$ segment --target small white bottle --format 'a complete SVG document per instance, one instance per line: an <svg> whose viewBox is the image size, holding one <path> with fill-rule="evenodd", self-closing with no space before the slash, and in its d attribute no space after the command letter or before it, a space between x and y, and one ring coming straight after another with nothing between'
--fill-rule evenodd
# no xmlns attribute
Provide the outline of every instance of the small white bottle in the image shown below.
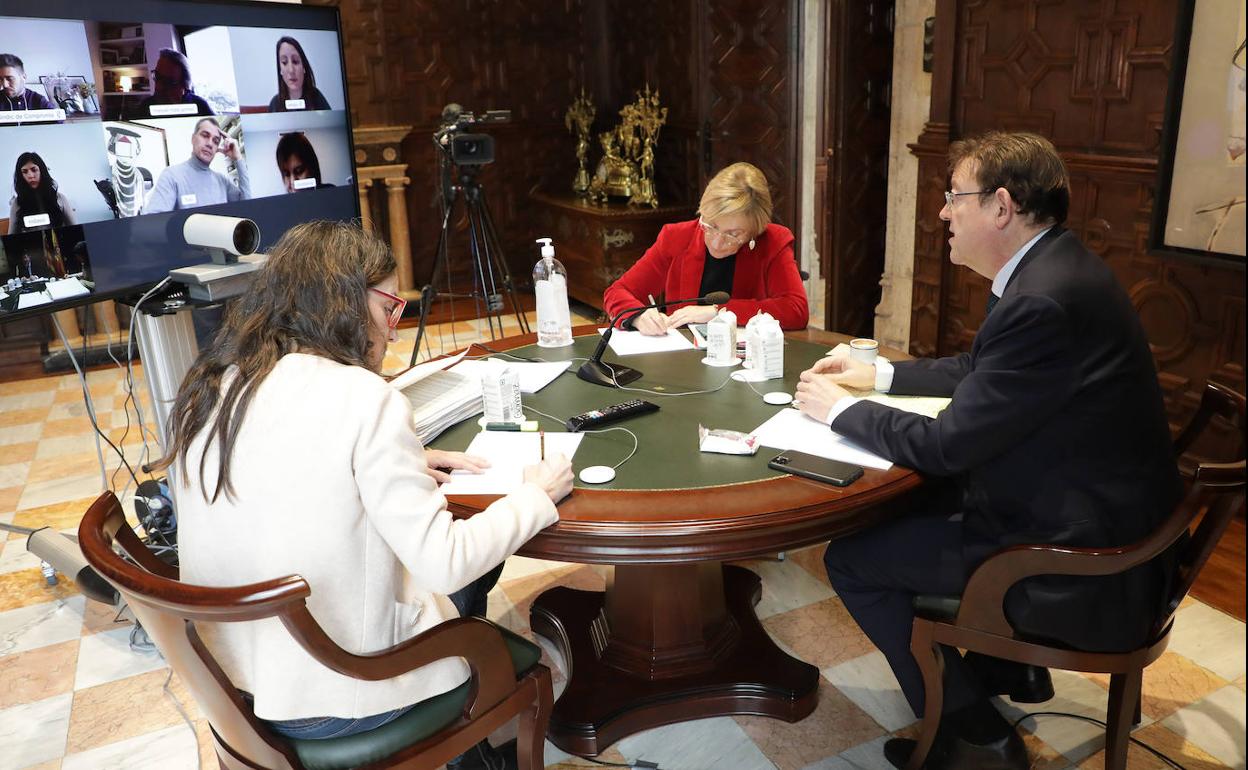
<svg viewBox="0 0 1248 770"><path fill-rule="evenodd" d="M707 324L707 355L704 362L712 366L732 366L737 364L739 360L736 354L736 333L737 329L735 312L722 308Z"/></svg>
<svg viewBox="0 0 1248 770"><path fill-rule="evenodd" d="M536 298L538 346L543 347L563 347L573 343L567 294L567 274L563 265L554 258L554 249L551 237L538 238L537 243L541 244L541 258L534 267L533 274Z"/></svg>
<svg viewBox="0 0 1248 770"><path fill-rule="evenodd" d="M743 364L743 368L753 368L759 342L757 333L761 324L774 319L767 313L760 311L748 320L745 326L744 336L745 344L745 356Z"/></svg>
<svg viewBox="0 0 1248 770"><path fill-rule="evenodd" d="M489 361L481 376L484 419L489 423L519 423L524 421L520 390L517 372L504 363Z"/></svg>
<svg viewBox="0 0 1248 770"><path fill-rule="evenodd" d="M784 377L784 341L783 332L778 321L771 317L757 326L755 333L757 346L754 361L754 371L764 379L774 379Z"/></svg>

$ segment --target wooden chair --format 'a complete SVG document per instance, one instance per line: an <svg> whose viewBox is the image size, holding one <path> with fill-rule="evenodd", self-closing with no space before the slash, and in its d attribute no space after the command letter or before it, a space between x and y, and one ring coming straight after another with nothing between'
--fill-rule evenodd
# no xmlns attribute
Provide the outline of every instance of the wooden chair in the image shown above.
<svg viewBox="0 0 1248 770"><path fill-rule="evenodd" d="M127 525L119 501L107 491L91 505L79 528L80 545L90 565L119 590L142 625L191 692L209 722L220 766L226 769L329 770L333 768L435 768L472 747L514 716L520 715L518 746L521 769L538 770L544 766L543 745L553 701L550 670L537 662L541 652L536 646L480 618L456 618L384 651L358 655L345 651L330 639L306 608L310 589L303 577L292 575L256 584L215 589L178 582L178 571L154 556ZM269 730L254 714L200 639L197 622L241 622L276 617L304 649L326 667L350 677L373 681L391 678L449 656L466 658L472 677L459 688L427 700L387 725L359 735L317 741L285 739ZM116 545L130 560L115 553Z"/></svg>
<svg viewBox="0 0 1248 770"><path fill-rule="evenodd" d="M1199 463L1190 474L1190 488L1171 516L1144 540L1125 547L1097 549L1044 545L1014 545L995 554L976 567L961 597L917 596L911 647L924 679L926 702L919 741L906 770L919 770L933 745L942 710L943 644L1018 662L1050 668L1110 674L1105 770L1125 769L1130 728L1139 721L1143 669L1162 655L1168 645L1174 614L1235 513L1243 508L1245 493L1245 459L1242 445L1235 463ZM1119 653L1094 653L1078 651L1020 638L1007 621L1003 608L1007 591L1020 580L1039 575L1105 576L1120 573L1150 560L1178 541L1186 532L1191 535L1179 554L1176 577L1166 612L1147 646ZM1175 441L1176 454L1184 454L1216 414L1229 421L1243 434L1246 397L1210 381L1194 418Z"/></svg>

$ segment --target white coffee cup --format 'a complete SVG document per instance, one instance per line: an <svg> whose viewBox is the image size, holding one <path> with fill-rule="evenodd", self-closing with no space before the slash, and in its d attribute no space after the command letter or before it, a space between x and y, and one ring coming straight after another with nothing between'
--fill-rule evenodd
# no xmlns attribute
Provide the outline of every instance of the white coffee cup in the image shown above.
<svg viewBox="0 0 1248 770"><path fill-rule="evenodd" d="M850 350L850 358L867 364L874 364L878 351L878 342L873 339L864 338L852 339L849 344Z"/></svg>

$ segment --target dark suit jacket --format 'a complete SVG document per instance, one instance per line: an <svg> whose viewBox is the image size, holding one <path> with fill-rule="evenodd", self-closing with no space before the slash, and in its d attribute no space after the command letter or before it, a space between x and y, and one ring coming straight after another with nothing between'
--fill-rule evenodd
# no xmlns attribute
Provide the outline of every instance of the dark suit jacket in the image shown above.
<svg viewBox="0 0 1248 770"><path fill-rule="evenodd" d="M892 394L952 396L951 405L934 420L865 401L851 406L834 421L833 429L871 450L925 474L959 477L963 491L963 552L968 571L992 553L1009 544L1044 543L1092 547L1126 545L1144 537L1171 511L1182 493L1153 359L1135 309L1109 269L1070 232L1055 226L1023 256L998 303L978 331L970 352L950 357L896 363ZM1007 600L1007 613L1017 630L1093 650L1120 649L1143 643L1156 619L1168 582L1165 566L1152 563L1118 578L1039 578L1015 588Z"/></svg>

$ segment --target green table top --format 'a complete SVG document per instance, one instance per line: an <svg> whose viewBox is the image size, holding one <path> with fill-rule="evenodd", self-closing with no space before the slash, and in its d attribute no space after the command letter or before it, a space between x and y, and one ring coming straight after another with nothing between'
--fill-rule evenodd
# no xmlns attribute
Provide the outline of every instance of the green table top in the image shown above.
<svg viewBox="0 0 1248 770"><path fill-rule="evenodd" d="M644 375L626 387L648 391L606 388L577 379L575 371L593 351L599 335L577 337L572 346L551 349L530 345L505 351L514 356L546 361L560 361L578 358L567 371L539 392L522 396L527 417L538 419L544 431L566 432L562 421L574 415L637 398L658 404L661 410L612 424L632 431L638 439L637 453L617 469L617 477L608 484L586 485L578 480L576 486L591 489L644 490L692 489L770 479L783 475L766 467L768 460L779 451L761 446L753 457L699 452L698 426L751 432L782 408L766 404L760 394L777 390L792 394L802 371L827 352L831 345L786 339L784 378L746 384L729 378L742 367L713 367L703 364L704 349L616 357L609 349L604 359L639 369ZM633 437L619 430L585 435L572 461L575 472L592 465L616 465L631 452ZM480 429L475 419L459 423L430 443L442 450L464 450ZM675 395L704 389L712 392ZM558 420L536 414L554 415Z"/></svg>

